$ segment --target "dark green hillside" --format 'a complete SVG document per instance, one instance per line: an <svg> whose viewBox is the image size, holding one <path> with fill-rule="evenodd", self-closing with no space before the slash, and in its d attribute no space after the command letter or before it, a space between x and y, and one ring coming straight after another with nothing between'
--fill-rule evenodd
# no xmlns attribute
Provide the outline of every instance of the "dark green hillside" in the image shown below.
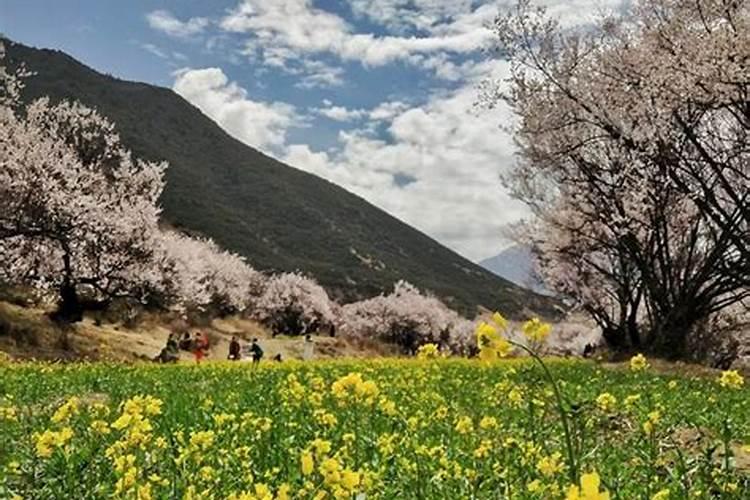
<svg viewBox="0 0 750 500"><path fill-rule="evenodd" d="M357 196L325 180L283 164L230 137L219 126L171 90L150 85L124 81L100 74L59 51L40 50L9 42L5 44L11 65L23 61L36 75L28 79L24 97L27 101L47 94L53 99L76 99L98 110L116 122L124 141L137 155L150 159L168 161L167 187L162 200L166 220L174 226L209 236L223 246L246 256L251 264L262 270L301 270L317 278L334 296L345 301L376 294L391 287L394 281L403 278L424 289L432 291L454 307L470 314L480 305L514 314L527 307L543 313L549 311L550 301L491 274Z"/></svg>

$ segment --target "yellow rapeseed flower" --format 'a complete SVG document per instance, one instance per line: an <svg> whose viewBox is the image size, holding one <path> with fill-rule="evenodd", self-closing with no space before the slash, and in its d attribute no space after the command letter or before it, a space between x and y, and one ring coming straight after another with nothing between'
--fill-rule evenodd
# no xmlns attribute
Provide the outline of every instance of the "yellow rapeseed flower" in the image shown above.
<svg viewBox="0 0 750 500"><path fill-rule="evenodd" d="M434 359L439 357L439 350L437 345L433 343L428 343L419 347L417 351L417 358L423 360Z"/></svg>
<svg viewBox="0 0 750 500"><path fill-rule="evenodd" d="M599 408L603 411L609 411L614 408L618 400L614 396L606 392L599 395L596 399L596 403Z"/></svg>
<svg viewBox="0 0 750 500"><path fill-rule="evenodd" d="M307 476L313 473L314 467L314 460L312 454L308 451L303 451L300 458L301 464L301 471L303 475Z"/></svg>
<svg viewBox="0 0 750 500"><path fill-rule="evenodd" d="M540 343L544 342L549 335L552 327L549 323L542 322L539 318L532 318L524 323L522 326L522 332L527 338L533 342Z"/></svg>
<svg viewBox="0 0 750 500"><path fill-rule="evenodd" d="M473 431L473 423L471 417L465 416L458 419L455 426L455 430L460 434L467 434Z"/></svg>
<svg viewBox="0 0 750 500"><path fill-rule="evenodd" d="M610 500L610 495L606 490L600 491L600 476L595 472L581 475L580 483L580 487L576 485L572 485L567 489L566 500Z"/></svg>
<svg viewBox="0 0 750 500"><path fill-rule="evenodd" d="M650 367L644 355L639 353L630 359L630 367L631 371L637 372L646 370Z"/></svg>
<svg viewBox="0 0 750 500"><path fill-rule="evenodd" d="M551 455L543 457L537 462L537 468L544 476L551 477L563 470L563 465L561 461L562 457L561 453L556 452Z"/></svg>
<svg viewBox="0 0 750 500"><path fill-rule="evenodd" d="M744 379L740 373L736 370L727 370L722 372L718 382L722 387L734 389L740 389L744 384Z"/></svg>
<svg viewBox="0 0 750 500"><path fill-rule="evenodd" d="M479 427L484 430L489 430L497 428L497 420L495 417L485 416L480 420Z"/></svg>

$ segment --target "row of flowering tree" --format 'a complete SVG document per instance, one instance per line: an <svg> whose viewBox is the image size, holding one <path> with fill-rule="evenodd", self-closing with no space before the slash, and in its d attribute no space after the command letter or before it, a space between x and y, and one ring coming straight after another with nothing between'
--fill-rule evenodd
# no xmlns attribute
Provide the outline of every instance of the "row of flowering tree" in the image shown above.
<svg viewBox="0 0 750 500"><path fill-rule="evenodd" d="M464 351L471 336L471 324L434 297L425 295L408 283L398 283L392 293L342 307L330 298L323 287L299 273L283 273L269 276L253 269L243 258L211 242L161 228L159 198L165 186L164 173L168 165L135 158L123 144L111 121L81 104L63 101L55 104L43 98L24 107L21 103L22 78L6 72L0 63L0 283L29 287L58 304L54 316L64 323L80 322L87 309L106 309L116 300L154 307L184 311L206 311L216 315L241 313L259 320L274 332L295 335L319 331L342 331L344 335L375 338L400 345L407 352L431 341L454 351Z"/></svg>
<svg viewBox="0 0 750 500"><path fill-rule="evenodd" d="M495 29L503 57L510 61L511 76L503 82L488 82L484 96L489 105L505 103L520 117L513 131L519 148L519 161L506 180L513 193L531 207L536 216L523 233L539 258L539 270L549 286L584 310L602 327L606 341L614 348L648 350L675 357L687 356L688 336L717 313L746 302L750 297L750 84L750 2L717 0L637 0L627 12L604 17L579 31L562 26L525 0L521 0L514 11L497 19Z"/></svg>

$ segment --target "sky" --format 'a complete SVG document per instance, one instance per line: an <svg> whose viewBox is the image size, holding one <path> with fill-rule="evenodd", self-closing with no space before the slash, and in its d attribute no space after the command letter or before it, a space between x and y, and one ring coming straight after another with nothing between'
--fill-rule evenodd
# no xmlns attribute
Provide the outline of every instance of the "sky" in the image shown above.
<svg viewBox="0 0 750 500"><path fill-rule="evenodd" d="M529 215L523 204L511 198L499 179L515 161L513 139L506 130L515 118L503 105L491 110L478 106L478 85L486 79L501 80L508 74L508 63L493 56L494 39L488 24L513 4L513 0L179 0L156 1L48 0L0 0L0 33L27 45L62 50L95 69L118 77L172 88L239 140L297 168L316 174L348 189L475 262L498 253L508 245L503 228ZM582 24L603 10L621 8L628 0L541 0L566 25Z"/></svg>

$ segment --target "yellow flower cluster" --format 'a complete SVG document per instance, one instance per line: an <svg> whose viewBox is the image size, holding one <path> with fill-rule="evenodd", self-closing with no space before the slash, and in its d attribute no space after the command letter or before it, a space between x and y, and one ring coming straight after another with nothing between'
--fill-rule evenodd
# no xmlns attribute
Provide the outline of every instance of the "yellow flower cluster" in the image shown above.
<svg viewBox="0 0 750 500"><path fill-rule="evenodd" d="M495 313L492 318L494 324L490 324L485 322L480 322L477 327L475 332L480 359L487 362L493 361L499 358L507 357L512 352L512 346L508 340L501 336L500 332L507 328L507 322L499 313Z"/></svg>
<svg viewBox="0 0 750 500"><path fill-rule="evenodd" d="M744 384L744 379L742 375L736 370L725 370L721 375L718 381L721 386L727 388L736 389L740 389Z"/></svg>
<svg viewBox="0 0 750 500"><path fill-rule="evenodd" d="M333 383L331 387L331 392L340 402L349 401L362 401L371 404L374 402L379 394L379 390L375 382L368 380L364 380L361 373L353 372L340 378Z"/></svg>
<svg viewBox="0 0 750 500"><path fill-rule="evenodd" d="M543 343L549 335L551 331L551 324L543 322L538 318L533 318L523 323L522 330L523 334L532 342L538 344Z"/></svg>
<svg viewBox="0 0 750 500"><path fill-rule="evenodd" d="M638 372L647 370L649 368L649 364L645 356L639 353L630 359L630 367L631 371Z"/></svg>
<svg viewBox="0 0 750 500"><path fill-rule="evenodd" d="M440 357L440 353L437 345L433 343L428 343L419 347L417 351L417 358L421 360L435 359Z"/></svg>
<svg viewBox="0 0 750 500"><path fill-rule="evenodd" d="M69 427L64 427L59 431L45 430L43 433L35 435L36 451L38 457L45 458L49 458L53 453L55 448L60 448L65 446L72 438L74 434L73 430Z"/></svg>
<svg viewBox="0 0 750 500"><path fill-rule="evenodd" d="M615 406L618 400L611 394L606 392L599 395L596 399L596 403L599 409L605 412L612 410Z"/></svg>
<svg viewBox="0 0 750 500"><path fill-rule="evenodd" d="M567 491L566 496L566 500L610 500L610 494L605 490L600 490L600 486L601 480L599 476L596 472L581 475L580 483L580 487L577 485L571 485Z"/></svg>

